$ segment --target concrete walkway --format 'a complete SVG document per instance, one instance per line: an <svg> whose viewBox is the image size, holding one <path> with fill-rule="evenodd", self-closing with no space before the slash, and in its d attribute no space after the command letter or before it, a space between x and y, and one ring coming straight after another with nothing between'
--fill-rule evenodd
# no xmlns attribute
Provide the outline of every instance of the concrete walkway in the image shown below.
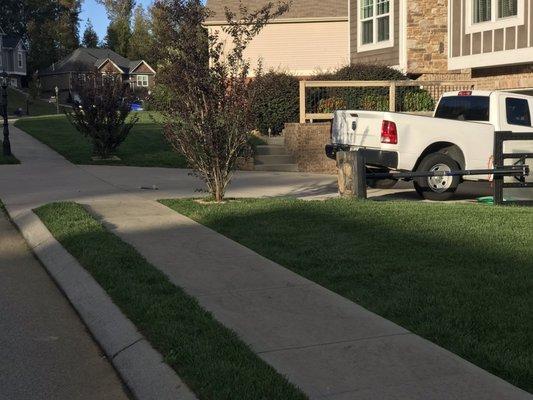
<svg viewBox="0 0 533 400"><path fill-rule="evenodd" d="M56 400L86 399L119 400L128 398L124 391L122 383L111 366L105 358L68 302L31 253L24 240L19 233L0 210L0 360L0 400L19 400L58 399Z"/></svg>
<svg viewBox="0 0 533 400"><path fill-rule="evenodd" d="M0 195L14 214L28 212L28 208L56 200L72 199L85 205L119 236L136 247L148 260L167 274L173 282L194 296L223 323L233 330L263 358L313 399L532 399L530 395L429 342L262 257L242 246L152 201L156 198L194 195L194 189L202 185L180 171L173 172L183 179L177 190L143 191L136 187L152 184L145 178L158 169L73 166L47 148L26 135L16 131L13 142L17 157L24 163L20 166L0 167ZM333 177L301 174L285 174L278 176L267 174L242 173L237 175L230 195L246 196L319 193L333 181Z"/></svg>

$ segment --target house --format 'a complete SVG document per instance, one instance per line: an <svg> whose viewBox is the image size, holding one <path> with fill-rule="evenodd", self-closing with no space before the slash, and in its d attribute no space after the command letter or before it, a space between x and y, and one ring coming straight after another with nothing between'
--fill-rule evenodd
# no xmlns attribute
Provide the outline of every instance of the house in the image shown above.
<svg viewBox="0 0 533 400"><path fill-rule="evenodd" d="M350 62L381 63L399 68L413 78L425 80L469 80L481 89L509 89L533 87L533 55L532 38L533 0L350 0Z"/></svg>
<svg viewBox="0 0 533 400"><path fill-rule="evenodd" d="M448 17L449 21L448 30L449 55L448 68L454 70L461 69L470 71L471 78L476 82L478 87L505 88L533 88L533 0L448 0Z"/></svg>
<svg viewBox="0 0 533 400"><path fill-rule="evenodd" d="M5 71L9 77L9 84L14 87L22 87L22 80L26 75L27 67L26 50L21 38L19 36L6 34L0 26L0 72Z"/></svg>
<svg viewBox="0 0 533 400"><path fill-rule="evenodd" d="M271 20L258 35L251 42L245 52L245 57L251 61L252 75L261 61L263 70L280 70L302 76L309 76L318 71L323 71L343 66L349 63L349 35L348 4L346 0L292 0L289 11L278 18ZM205 24L209 31L218 30L223 39L227 39L221 29L225 24L225 7L238 12L239 0L207 0L207 7L212 13ZM260 8L266 4L267 0L246 0L241 3L252 11Z"/></svg>
<svg viewBox="0 0 533 400"><path fill-rule="evenodd" d="M115 74L120 75L123 80L129 82L132 87L149 89L154 86L155 71L145 60L130 60L109 49L93 48L79 48L59 62L52 65L38 73L41 90L45 93L53 94L56 86L59 88L61 101L66 101L72 93L72 85L73 81L78 75L95 71L96 70L104 74Z"/></svg>

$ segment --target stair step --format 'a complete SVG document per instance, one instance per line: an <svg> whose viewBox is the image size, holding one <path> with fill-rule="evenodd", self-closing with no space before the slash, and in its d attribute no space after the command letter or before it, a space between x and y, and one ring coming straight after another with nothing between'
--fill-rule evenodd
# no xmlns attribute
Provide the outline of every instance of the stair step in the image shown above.
<svg viewBox="0 0 533 400"><path fill-rule="evenodd" d="M254 166L255 171L263 171L284 172L298 172L298 168L297 164L265 164L261 165L255 165L255 168Z"/></svg>
<svg viewBox="0 0 533 400"><path fill-rule="evenodd" d="M285 147L281 145L259 145L261 146L256 146L256 154L259 155L288 155L288 153Z"/></svg>
<svg viewBox="0 0 533 400"><path fill-rule="evenodd" d="M269 145L279 145L283 146L285 144L285 140L283 136L274 136L272 137L263 137L263 141L264 139L268 144Z"/></svg>
<svg viewBox="0 0 533 400"><path fill-rule="evenodd" d="M277 164L290 164L294 163L294 162L293 158L289 155L256 155L254 159L256 165Z"/></svg>

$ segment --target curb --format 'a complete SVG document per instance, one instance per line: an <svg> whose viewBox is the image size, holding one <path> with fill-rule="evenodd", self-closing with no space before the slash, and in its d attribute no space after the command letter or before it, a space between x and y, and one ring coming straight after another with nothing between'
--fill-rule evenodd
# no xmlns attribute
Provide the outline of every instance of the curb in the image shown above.
<svg viewBox="0 0 533 400"><path fill-rule="evenodd" d="M10 218L20 231L34 254L41 262L50 275L69 300L128 388L137 400L198 400L190 390L181 380L172 368L165 363L161 354L156 351L93 278L61 245L51 234L35 213L30 210L14 213L9 206L5 206Z"/></svg>

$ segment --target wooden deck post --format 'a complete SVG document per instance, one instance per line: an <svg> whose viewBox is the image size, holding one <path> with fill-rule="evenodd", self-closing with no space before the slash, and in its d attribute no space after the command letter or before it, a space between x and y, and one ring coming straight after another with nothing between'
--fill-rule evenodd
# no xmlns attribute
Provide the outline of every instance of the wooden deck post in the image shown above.
<svg viewBox="0 0 533 400"><path fill-rule="evenodd" d="M302 124L306 122L305 113L306 115L306 97L305 99L306 93L305 91L306 87L306 82L307 81L303 80L299 82L299 111L300 115L299 119Z"/></svg>
<svg viewBox="0 0 533 400"><path fill-rule="evenodd" d="M393 80L390 84L389 89L389 111L394 112L396 111L396 84Z"/></svg>

